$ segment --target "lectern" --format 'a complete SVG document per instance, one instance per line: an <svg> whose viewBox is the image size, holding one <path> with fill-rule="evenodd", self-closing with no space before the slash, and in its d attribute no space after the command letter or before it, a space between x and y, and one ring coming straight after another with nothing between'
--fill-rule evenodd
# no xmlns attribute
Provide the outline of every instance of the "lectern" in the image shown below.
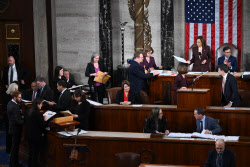
<svg viewBox="0 0 250 167"><path fill-rule="evenodd" d="M189 108L194 109L198 107L201 107L206 108L206 106L210 106L211 104L210 93L210 89L180 89L178 90L177 91L177 108Z"/></svg>

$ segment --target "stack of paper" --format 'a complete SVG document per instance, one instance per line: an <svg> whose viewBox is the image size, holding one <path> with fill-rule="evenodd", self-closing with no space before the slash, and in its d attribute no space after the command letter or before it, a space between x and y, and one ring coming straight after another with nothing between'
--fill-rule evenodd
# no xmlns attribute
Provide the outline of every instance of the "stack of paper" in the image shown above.
<svg viewBox="0 0 250 167"><path fill-rule="evenodd" d="M238 141L239 140L239 136L228 136L227 139L227 141Z"/></svg>
<svg viewBox="0 0 250 167"><path fill-rule="evenodd" d="M71 131L65 132L66 131L56 132L59 134L66 136L72 136L77 135L78 129L73 130L75 131ZM83 130L82 130L78 133L80 134L78 135L87 133L87 131Z"/></svg>

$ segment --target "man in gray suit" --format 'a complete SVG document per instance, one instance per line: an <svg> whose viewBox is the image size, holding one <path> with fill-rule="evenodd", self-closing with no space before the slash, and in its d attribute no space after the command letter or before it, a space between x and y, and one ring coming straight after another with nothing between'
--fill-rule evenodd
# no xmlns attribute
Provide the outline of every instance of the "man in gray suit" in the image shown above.
<svg viewBox="0 0 250 167"><path fill-rule="evenodd" d="M222 129L221 128L218 123L217 123L215 119L211 118L212 117L205 116L205 111L202 107L194 109L194 117L196 118L197 132L201 133L204 129L205 130L204 134L216 134L220 133Z"/></svg>

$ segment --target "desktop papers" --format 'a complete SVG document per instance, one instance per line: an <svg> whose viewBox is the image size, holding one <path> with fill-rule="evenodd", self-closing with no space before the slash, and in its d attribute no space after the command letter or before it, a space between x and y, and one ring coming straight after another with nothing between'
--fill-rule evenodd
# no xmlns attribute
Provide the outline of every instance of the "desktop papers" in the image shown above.
<svg viewBox="0 0 250 167"><path fill-rule="evenodd" d="M44 120L47 121L48 120L55 115L56 115L56 112L50 111L49 110L42 115L45 116L46 119Z"/></svg>
<svg viewBox="0 0 250 167"><path fill-rule="evenodd" d="M97 102L87 99L86 100L92 105L97 106L104 105L102 104Z"/></svg>
<svg viewBox="0 0 250 167"><path fill-rule="evenodd" d="M180 57L174 56L175 59L180 62L188 64L186 60Z"/></svg>
<svg viewBox="0 0 250 167"><path fill-rule="evenodd" d="M65 132L66 131L56 132L59 134L66 136L72 136L77 135L78 129L73 130L75 131L71 131ZM82 130L78 133L80 134L78 135L87 133L87 131L83 130Z"/></svg>
<svg viewBox="0 0 250 167"><path fill-rule="evenodd" d="M163 73L163 70L153 70L149 72L151 73L155 73L153 72L158 71L160 75L161 74Z"/></svg>
<svg viewBox="0 0 250 167"><path fill-rule="evenodd" d="M177 138L196 138L211 139L217 139L222 138L220 139L225 139L225 136L223 135L217 135L197 133L198 132L190 133L175 133L171 132L168 136L168 137Z"/></svg>

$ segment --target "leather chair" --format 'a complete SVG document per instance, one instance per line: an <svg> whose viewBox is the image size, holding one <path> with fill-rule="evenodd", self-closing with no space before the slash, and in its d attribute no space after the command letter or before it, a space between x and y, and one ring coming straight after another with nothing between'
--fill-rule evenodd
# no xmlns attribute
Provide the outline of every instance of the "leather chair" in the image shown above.
<svg viewBox="0 0 250 167"><path fill-rule="evenodd" d="M116 95L119 90L123 90L122 89L121 87L112 87L114 88L107 89L107 94L108 104L116 103L115 102Z"/></svg>
<svg viewBox="0 0 250 167"><path fill-rule="evenodd" d="M129 152L125 152L123 153L119 153L115 154L116 163L116 167L139 167L139 166L141 162L140 158L140 154Z"/></svg>
<svg viewBox="0 0 250 167"><path fill-rule="evenodd" d="M223 48L227 46L230 47L231 51L231 55L235 57L236 57L238 63L238 50L234 44L229 43L225 43L221 45L216 51L215 60L215 65L217 70L218 66L217 68L218 64L218 57L219 59L222 55L223 57Z"/></svg>
<svg viewBox="0 0 250 167"><path fill-rule="evenodd" d="M250 96L250 91L248 90L246 90L238 89L239 94L241 97L242 101L239 107L250 107L250 102L249 104Z"/></svg>
<svg viewBox="0 0 250 167"><path fill-rule="evenodd" d="M149 97L146 92L141 90L140 93L141 100L142 104L150 104L150 100Z"/></svg>

